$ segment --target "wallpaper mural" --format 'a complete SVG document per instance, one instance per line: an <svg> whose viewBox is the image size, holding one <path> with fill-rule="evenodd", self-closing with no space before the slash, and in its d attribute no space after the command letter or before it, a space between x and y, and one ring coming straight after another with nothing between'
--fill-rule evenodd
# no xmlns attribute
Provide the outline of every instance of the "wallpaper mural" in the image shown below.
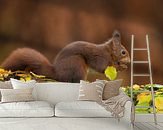
<svg viewBox="0 0 163 130"><path fill-rule="evenodd" d="M127 65L130 61L130 58L128 53L124 46L121 43L120 33L117 31L115 31L111 39L102 44L97 45L92 43L81 41L74 42L69 44L62 49L57 55L54 61L54 63L50 63L47 58L37 51L33 49L27 48L21 48L14 51L6 59L3 63L2 61L1 67L7 70L15 71L20 70L29 72L33 72L36 74L43 75L54 80L62 82L80 82L80 80L86 80L87 75L88 67L91 68L100 73L104 73L105 69L109 66L115 66L116 69L120 71L127 69Z"/></svg>
<svg viewBox="0 0 163 130"><path fill-rule="evenodd" d="M1 63L0 76L0 80L9 80L11 77L23 80L35 79L40 82L49 81L78 82L82 79L90 81L93 81L97 79L104 79L108 80L113 78L108 78L107 73L111 72L106 70L108 66L113 66L117 73L116 78L121 78L123 81L124 91L130 95L130 90L128 86L130 85L130 59L131 35L135 34L135 47L145 47L145 35L148 34L149 38L151 51L152 71L153 72L156 106L159 113L163 112L163 85L162 75L163 73L163 63L160 58L163 54L163 40L162 36L163 32L163 18L161 14L163 10L162 6L163 2L160 0L155 1L149 0L138 1L132 0L117 1L113 0L93 0L95 1L87 0L78 1L72 0L68 1L64 0L39 0L35 1L29 0L0 0L0 62ZM150 89L149 80L148 78L138 78L134 84L135 105L151 105L151 95L148 93L139 93L138 90L145 89ZM148 66L144 64L134 67L137 72L142 72L146 73ZM147 54L140 52L133 58L140 60L144 60L147 58ZM136 110L137 112L150 113L151 109L147 109Z"/></svg>

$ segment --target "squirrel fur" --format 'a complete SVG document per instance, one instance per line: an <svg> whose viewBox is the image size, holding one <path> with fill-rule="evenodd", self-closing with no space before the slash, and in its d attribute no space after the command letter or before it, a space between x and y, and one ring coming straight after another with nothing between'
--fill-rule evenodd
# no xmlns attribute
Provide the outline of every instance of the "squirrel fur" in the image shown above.
<svg viewBox="0 0 163 130"><path fill-rule="evenodd" d="M117 70L121 71L127 68L127 65L130 61L129 53L121 43L121 37L119 32L118 31L114 31L111 39L102 44L97 45L92 43L81 41L77 41L67 45L59 52L55 59L53 63L50 63L49 61L44 55L37 51L33 49L29 48L20 48L13 51L0 66L4 68L5 69L13 71L20 70L31 71L37 74L44 75L55 80L63 82L80 82L80 80L82 80L86 79L87 74L87 70L89 67L97 71L97 72L104 73L105 69L109 66L114 66L118 69Z"/></svg>

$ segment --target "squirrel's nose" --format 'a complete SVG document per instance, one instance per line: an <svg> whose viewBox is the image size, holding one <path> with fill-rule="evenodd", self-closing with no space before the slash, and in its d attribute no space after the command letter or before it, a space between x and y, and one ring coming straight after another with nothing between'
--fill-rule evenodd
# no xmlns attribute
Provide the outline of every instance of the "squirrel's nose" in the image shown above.
<svg viewBox="0 0 163 130"><path fill-rule="evenodd" d="M126 63L130 63L130 57L124 57L126 58L122 58L121 61L121 62Z"/></svg>
<svg viewBox="0 0 163 130"><path fill-rule="evenodd" d="M128 57L127 62L130 63L131 62L130 57Z"/></svg>

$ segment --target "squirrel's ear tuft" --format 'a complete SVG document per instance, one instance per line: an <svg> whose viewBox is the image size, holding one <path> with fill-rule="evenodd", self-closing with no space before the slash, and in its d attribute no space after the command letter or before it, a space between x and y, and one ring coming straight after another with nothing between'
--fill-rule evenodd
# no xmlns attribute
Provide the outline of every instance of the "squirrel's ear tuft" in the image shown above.
<svg viewBox="0 0 163 130"><path fill-rule="evenodd" d="M113 42L113 49L116 49L118 45L119 46L121 43L121 36L119 31L115 30L113 33L113 38L112 36Z"/></svg>
<svg viewBox="0 0 163 130"><path fill-rule="evenodd" d="M115 30L112 35L114 39L115 38L118 38L120 41L121 37L120 32L117 30Z"/></svg>

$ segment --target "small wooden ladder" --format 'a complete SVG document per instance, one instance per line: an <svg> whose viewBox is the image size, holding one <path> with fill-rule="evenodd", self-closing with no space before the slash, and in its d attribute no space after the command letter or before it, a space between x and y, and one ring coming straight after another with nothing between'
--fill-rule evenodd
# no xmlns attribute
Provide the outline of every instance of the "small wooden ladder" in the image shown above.
<svg viewBox="0 0 163 130"><path fill-rule="evenodd" d="M154 96L153 81L152 75L151 64L150 52L149 43L149 38L147 34L146 37L146 48L134 48L134 35L132 35L131 38L131 99L133 104L132 108L133 107L132 117L134 118L132 122L134 126L135 120L135 108L150 108L150 105L149 107L147 106L135 106L133 100L133 89L134 77L144 77L142 76L148 77L150 78L151 90L147 92L150 92L152 97L152 105L153 111L154 121L156 125L157 123L157 119L156 112L155 103ZM134 68L134 64L148 64L149 70L150 71L146 74L143 73L135 74L133 68L134 70L133 66ZM134 58L134 51L147 51L147 53L148 59L145 61L135 61Z"/></svg>

